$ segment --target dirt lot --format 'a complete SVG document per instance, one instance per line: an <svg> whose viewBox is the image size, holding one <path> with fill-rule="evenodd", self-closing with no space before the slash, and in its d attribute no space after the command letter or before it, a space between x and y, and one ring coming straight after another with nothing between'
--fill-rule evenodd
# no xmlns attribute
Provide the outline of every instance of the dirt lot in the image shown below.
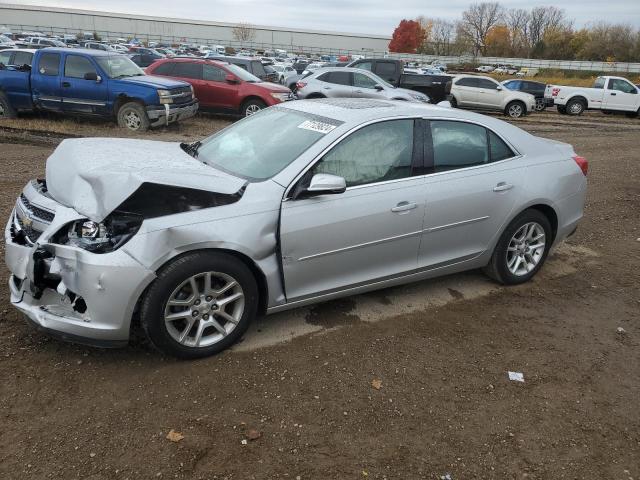
<svg viewBox="0 0 640 480"><path fill-rule="evenodd" d="M31 330L9 304L7 287L0 287L5 306L0 306L0 406L2 441L0 476L9 479L144 479L151 478L244 479L343 479L347 478L438 479L450 473L452 479L640 479L640 168L638 164L640 121L594 114L572 119L548 112L517 123L534 133L572 143L590 162L590 185L586 216L576 235L553 255L535 282L513 288L498 287L476 271L301 309L260 320L234 350L199 362L182 362L160 356L139 340L122 350L98 350L60 343ZM45 160L59 140L56 136L16 131L25 128L88 135L122 135L121 131L100 123L54 119L22 119L0 127L0 218L6 218L25 181L43 174ZM221 117L198 117L183 125L151 133L150 138L166 140L194 139L229 122ZM525 383L509 382L508 371L524 372ZM179 443L165 439L171 429L185 436Z"/></svg>

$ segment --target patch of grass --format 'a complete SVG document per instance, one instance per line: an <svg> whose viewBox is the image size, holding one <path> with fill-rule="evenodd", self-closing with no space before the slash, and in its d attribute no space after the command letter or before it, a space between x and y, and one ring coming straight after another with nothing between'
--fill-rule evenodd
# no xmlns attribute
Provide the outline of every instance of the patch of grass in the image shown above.
<svg viewBox="0 0 640 480"><path fill-rule="evenodd" d="M591 87L598 76L607 75L624 77L636 84L640 84L640 75L632 73L626 74L623 72L607 72L581 71L550 69L540 69L535 77L524 77L531 80L549 84L585 87ZM503 81L512 78L516 78L514 76L491 74L487 74L499 81Z"/></svg>

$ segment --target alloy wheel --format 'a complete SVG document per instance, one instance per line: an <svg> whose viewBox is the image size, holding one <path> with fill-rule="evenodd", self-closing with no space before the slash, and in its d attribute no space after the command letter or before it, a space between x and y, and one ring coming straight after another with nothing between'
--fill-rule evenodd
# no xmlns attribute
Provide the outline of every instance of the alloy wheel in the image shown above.
<svg viewBox="0 0 640 480"><path fill-rule="evenodd" d="M521 226L515 233L508 244L506 256L507 267L512 274L516 276L521 276L526 275L535 269L544 255L546 243L545 238L545 232L542 226L536 222L530 222Z"/></svg>
<svg viewBox="0 0 640 480"><path fill-rule="evenodd" d="M542 99L536 99L536 102L535 107L536 111L543 111L545 107L545 101Z"/></svg>
<svg viewBox="0 0 640 480"><path fill-rule="evenodd" d="M243 290L238 281L229 275L221 272L204 272L192 276L183 282L173 291L168 300L165 307L164 319L167 331L174 340L183 345L190 347L207 347L219 342L231 333L239 323L243 314L245 306L245 299Z"/></svg>
<svg viewBox="0 0 640 480"><path fill-rule="evenodd" d="M508 112L510 117L514 118L518 118L522 116L523 110L522 106L519 104L514 104L509 107Z"/></svg>
<svg viewBox="0 0 640 480"><path fill-rule="evenodd" d="M573 102L569 107L569 112L576 115L582 113L583 109L583 105L578 102Z"/></svg>
<svg viewBox="0 0 640 480"><path fill-rule="evenodd" d="M246 109L246 116L250 116L254 114L259 112L261 109L261 107L257 105L253 104L249 105L248 105Z"/></svg>
<svg viewBox="0 0 640 480"><path fill-rule="evenodd" d="M134 111L128 111L124 116L124 120L127 127L132 130L138 130L142 124L142 120L138 114Z"/></svg>

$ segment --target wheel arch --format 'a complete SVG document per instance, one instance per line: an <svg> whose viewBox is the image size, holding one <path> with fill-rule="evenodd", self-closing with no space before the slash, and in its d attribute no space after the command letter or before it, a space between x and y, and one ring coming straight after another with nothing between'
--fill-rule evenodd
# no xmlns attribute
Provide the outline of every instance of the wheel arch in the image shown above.
<svg viewBox="0 0 640 480"><path fill-rule="evenodd" d="M145 104L143 100L135 97L128 96L127 94L121 93L116 98L113 105L113 116L117 116L118 112L121 107L127 103L134 102L139 104L145 108Z"/></svg>
<svg viewBox="0 0 640 480"><path fill-rule="evenodd" d="M326 98L326 96L320 93L315 92L306 96L305 99L317 99Z"/></svg>
<svg viewBox="0 0 640 480"><path fill-rule="evenodd" d="M241 106L241 111L247 103L251 101L259 101L264 104L268 106L267 102L261 97L257 95L253 94L251 94L242 99Z"/></svg>
<svg viewBox="0 0 640 480"><path fill-rule="evenodd" d="M581 102L585 107L585 109L588 108L588 101L585 96L579 93L568 98L565 103L565 106L569 104L572 101L577 100Z"/></svg>

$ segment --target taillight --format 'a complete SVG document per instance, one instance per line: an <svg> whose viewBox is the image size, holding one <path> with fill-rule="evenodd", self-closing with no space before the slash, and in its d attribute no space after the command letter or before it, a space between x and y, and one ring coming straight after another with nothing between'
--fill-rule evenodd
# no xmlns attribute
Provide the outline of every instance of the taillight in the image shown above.
<svg viewBox="0 0 640 480"><path fill-rule="evenodd" d="M297 82L296 85L296 89L299 90L305 87L306 85L306 83L302 82Z"/></svg>
<svg viewBox="0 0 640 480"><path fill-rule="evenodd" d="M577 156L573 156L573 158L576 163L579 167L584 175L587 176L588 172L588 162L585 157Z"/></svg>
<svg viewBox="0 0 640 480"><path fill-rule="evenodd" d="M552 88L552 96L554 97L558 96L559 92L560 92L560 88L555 87L557 88Z"/></svg>

